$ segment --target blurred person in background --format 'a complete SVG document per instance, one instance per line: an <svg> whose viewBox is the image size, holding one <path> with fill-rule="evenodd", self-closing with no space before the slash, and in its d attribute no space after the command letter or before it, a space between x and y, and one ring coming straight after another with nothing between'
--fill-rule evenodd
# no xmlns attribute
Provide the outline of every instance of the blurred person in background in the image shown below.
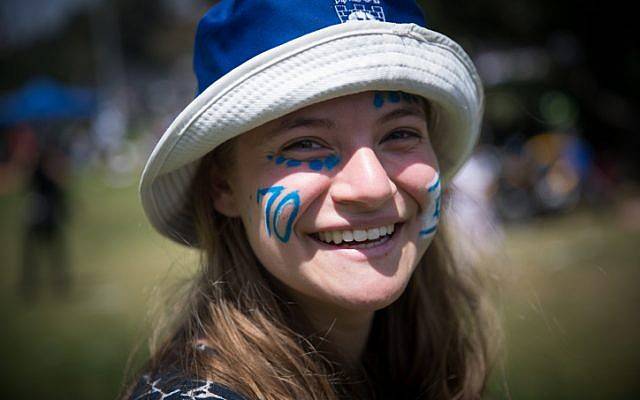
<svg viewBox="0 0 640 400"><path fill-rule="evenodd" d="M506 220L511 221L525 220L536 215L564 212L574 209L584 197L591 196L591 201L597 200L602 190L597 188L599 184L594 166L592 151L588 143L578 135L554 132L536 134L524 142L507 147L502 159L502 165L497 194L498 213Z"/></svg>
<svg viewBox="0 0 640 400"><path fill-rule="evenodd" d="M586 186L589 181L592 168L592 157L590 149L585 141L580 136L561 133L544 133L533 136L525 143L525 156L530 166L533 190L540 212L552 212L572 209L577 205L582 196Z"/></svg>
<svg viewBox="0 0 640 400"><path fill-rule="evenodd" d="M170 239L201 250L202 269L193 278L183 302L171 307L169 323L159 325L149 360L122 396L131 399L280 399L395 398L480 399L490 370L495 327L476 269L461 264L451 243L461 239L447 222L448 184L470 154L479 134L483 105L483 89L472 62L457 43L425 27L422 11L414 1L288 1L224 0L212 8L199 23L194 60L200 94L176 119L155 147L142 174L140 192L145 213L156 230Z"/></svg>
<svg viewBox="0 0 640 400"><path fill-rule="evenodd" d="M68 171L68 160L62 149L53 140L45 141L41 140L35 163L30 169L26 178L27 186L25 229L22 252L22 274L20 286L21 292L25 299L30 301L35 299L45 267L49 269L54 288L59 296L67 296L70 285L70 268L66 236L64 227L69 215L69 208L67 195Z"/></svg>

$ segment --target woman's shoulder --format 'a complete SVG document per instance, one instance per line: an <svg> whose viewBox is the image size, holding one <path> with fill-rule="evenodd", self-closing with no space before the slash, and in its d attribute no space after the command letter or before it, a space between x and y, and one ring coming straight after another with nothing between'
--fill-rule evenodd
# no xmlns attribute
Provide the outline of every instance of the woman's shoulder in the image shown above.
<svg viewBox="0 0 640 400"><path fill-rule="evenodd" d="M227 400L246 400L244 397L228 388L206 379L193 378L178 374L172 373L167 373L163 374L146 374L141 377L128 400L189 400L204 399Z"/></svg>

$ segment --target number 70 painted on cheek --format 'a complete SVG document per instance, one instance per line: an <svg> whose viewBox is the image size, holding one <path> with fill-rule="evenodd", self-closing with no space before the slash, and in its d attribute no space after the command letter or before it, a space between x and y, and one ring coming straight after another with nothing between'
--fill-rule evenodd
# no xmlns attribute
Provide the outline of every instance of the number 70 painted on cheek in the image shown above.
<svg viewBox="0 0 640 400"><path fill-rule="evenodd" d="M258 204L269 195L265 205L265 226L267 234L270 238L272 231L281 242L286 243L289 241L292 230L292 225L298 213L300 205L300 198L297 191L293 191L287 194L278 201L274 208L276 201L285 189L283 186L270 186L272 187L258 189L256 195ZM292 206L291 212L288 216L283 230L280 224L281 217L287 206Z"/></svg>

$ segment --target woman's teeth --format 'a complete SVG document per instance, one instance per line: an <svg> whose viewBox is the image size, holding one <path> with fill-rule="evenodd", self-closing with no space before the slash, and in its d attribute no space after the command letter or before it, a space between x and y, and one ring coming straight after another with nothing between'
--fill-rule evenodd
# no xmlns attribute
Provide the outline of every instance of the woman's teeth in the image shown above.
<svg viewBox="0 0 640 400"><path fill-rule="evenodd" d="M391 234L395 231L394 223L389 225L365 230L355 230L333 231L318 232L317 236L322 242L340 244L344 242L350 242L354 241L359 242L363 242L369 240L375 240Z"/></svg>

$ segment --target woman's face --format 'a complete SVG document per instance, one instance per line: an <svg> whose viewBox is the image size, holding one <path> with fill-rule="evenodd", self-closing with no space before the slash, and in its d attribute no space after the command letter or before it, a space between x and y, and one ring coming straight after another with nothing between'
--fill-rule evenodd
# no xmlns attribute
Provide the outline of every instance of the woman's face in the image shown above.
<svg viewBox="0 0 640 400"><path fill-rule="evenodd" d="M423 101L417 97L398 92L367 92L335 99L310 106L273 121L236 138L234 167L227 180L228 188L216 196L215 205L222 214L241 217L251 246L266 269L289 289L292 297L346 310L377 310L390 304L401 294L435 232L439 216L440 189L437 162L429 138Z"/></svg>

